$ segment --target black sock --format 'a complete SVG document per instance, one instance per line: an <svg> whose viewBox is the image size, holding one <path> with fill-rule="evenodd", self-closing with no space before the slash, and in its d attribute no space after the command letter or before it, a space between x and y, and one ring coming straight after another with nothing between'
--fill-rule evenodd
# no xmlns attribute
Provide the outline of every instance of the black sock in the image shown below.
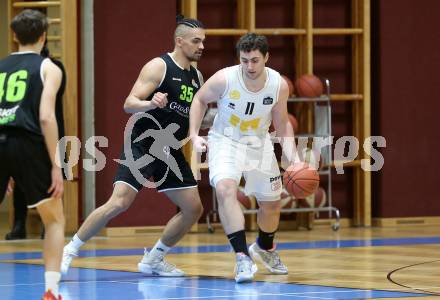
<svg viewBox="0 0 440 300"><path fill-rule="evenodd" d="M249 256L248 248L247 248L245 231L244 230L240 230L240 231L235 232L228 235L227 236L236 254L241 252Z"/></svg>
<svg viewBox="0 0 440 300"><path fill-rule="evenodd" d="M257 243L260 248L264 250L268 250L273 249L273 242L276 231L269 233L265 232L260 229L259 230L259 235L257 239Z"/></svg>

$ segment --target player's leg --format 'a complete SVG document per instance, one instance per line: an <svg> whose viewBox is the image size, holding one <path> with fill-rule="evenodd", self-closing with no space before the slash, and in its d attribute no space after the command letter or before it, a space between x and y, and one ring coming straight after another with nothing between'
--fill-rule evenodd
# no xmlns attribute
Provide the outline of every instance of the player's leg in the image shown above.
<svg viewBox="0 0 440 300"><path fill-rule="evenodd" d="M166 194L169 199L179 208L179 212L168 222L161 237L156 243L149 253L146 249L144 256L138 266L140 272L147 274L152 274L162 276L184 276L184 272L167 262L164 257L167 253L191 228L199 219L202 213L203 209L197 187L197 183L193 176L192 171L183 154L180 150L174 151L170 152L177 163L182 177L179 179L175 173L164 163L157 163L154 170L154 176L156 181L162 184L157 183L157 190Z"/></svg>
<svg viewBox="0 0 440 300"><path fill-rule="evenodd" d="M226 138L210 133L208 141L209 153L209 169L210 183L216 190L219 216L225 232L236 255L235 277L236 283L245 282L253 280L254 274L257 270L256 266L253 262L249 255L244 227L244 216L237 199L237 193L238 185L242 175L242 167L244 166L245 154L237 147L236 143Z"/></svg>
<svg viewBox="0 0 440 300"><path fill-rule="evenodd" d="M117 182L114 187L112 195L106 203L92 212L86 219L72 239L64 248L63 258L61 266L61 272L66 275L73 258L77 256L81 246L94 236L114 217L128 209L134 201L137 194L137 190L123 182Z"/></svg>
<svg viewBox="0 0 440 300"><path fill-rule="evenodd" d="M7 145L7 137L5 133L0 132L0 166L1 164L0 173L0 205L5 197L5 196L10 178L10 172L8 164L9 164L10 160L8 156Z"/></svg>
<svg viewBox="0 0 440 300"><path fill-rule="evenodd" d="M103 205L94 210L86 219L80 228L77 233L78 237L84 242L86 242L91 238L97 234L101 229L105 227L108 222L113 218L128 209L134 201L137 194L137 191L124 183L116 183L114 187L113 192L111 196L107 202Z"/></svg>
<svg viewBox="0 0 440 300"><path fill-rule="evenodd" d="M63 257L61 268L61 273L66 274L73 259L78 255L80 247L91 238L97 234L111 219L129 208L135 199L138 191L142 188L142 184L134 177L131 171L127 166L120 164L115 175L112 194L106 203L93 211L86 219L72 239L64 248ZM137 144L132 144L132 153L135 159L139 159L145 151L141 145ZM151 176L148 167L140 170L145 179ZM123 162L125 159L125 152L122 150L120 157Z"/></svg>
<svg viewBox="0 0 440 300"><path fill-rule="evenodd" d="M252 281L257 268L253 262L249 254L246 240L246 236L244 226L244 216L237 199L237 192L238 184L235 179L220 179L216 185L216 191L218 206L218 210L221 222L228 239L236 255L235 278L237 283Z"/></svg>
<svg viewBox="0 0 440 300"><path fill-rule="evenodd" d="M166 191L165 193L172 202L177 206L178 206L180 211L168 222L164 230L161 240L166 244L173 247L191 228L199 219L203 211L203 208L197 187L192 187L192 188L172 190Z"/></svg>
<svg viewBox="0 0 440 300"><path fill-rule="evenodd" d="M14 132L8 139L8 146L11 152L10 155L13 165L11 165L11 173L16 185L20 187L26 194L26 200L28 208L36 208L46 228L46 232L43 244L43 253L45 268L45 278L46 294L52 294L58 300L58 288L61 275L60 268L64 238L64 228L65 220L63 210L62 200L52 198L48 193L48 189L52 182L52 164L50 160L44 140L37 136L24 132Z"/></svg>
<svg viewBox="0 0 440 300"><path fill-rule="evenodd" d="M16 185L14 188L13 194L14 202L13 200L14 210L14 225L12 231L6 234L5 239L7 240L26 239L26 229L27 207L25 198L25 194L22 190L21 187Z"/></svg>
<svg viewBox="0 0 440 300"><path fill-rule="evenodd" d="M43 244L43 254L45 266L45 273L46 291L51 290L53 294L56 298L58 294L58 287L61 276L60 273L60 266L62 255L62 251L64 243L64 230L65 220L63 211L63 207L61 199L54 199L50 198L39 202L39 203L36 207L45 227L45 236Z"/></svg>
<svg viewBox="0 0 440 300"><path fill-rule="evenodd" d="M245 222L243 213L237 199L238 184L236 179L225 178L220 180L215 184L219 215L225 232L228 235L240 231L244 231L244 222ZM243 248L241 252L248 253Z"/></svg>
<svg viewBox="0 0 440 300"><path fill-rule="evenodd" d="M249 251L253 258L260 261L272 274L287 274L289 269L282 263L274 243L274 239L278 228L280 213L280 200L270 201L260 199L258 201L259 209L257 217L257 221L259 229L259 233L256 241L250 246Z"/></svg>
<svg viewBox="0 0 440 300"><path fill-rule="evenodd" d="M197 187L191 187L187 188L168 190L164 192L172 202L178 206L180 211L168 222L161 237L156 243L149 253L146 249L144 256L138 266L140 272L147 274L162 276L184 276L184 272L173 265L167 262L164 258L168 252L191 228L199 219L202 213L203 209Z"/></svg>
<svg viewBox="0 0 440 300"><path fill-rule="evenodd" d="M265 267L273 274L287 274L287 267L281 261L278 254L275 250L274 238L279 225L280 211L281 207L280 198L282 187L281 177L275 155L273 153L262 154L260 161L265 162L271 162L271 164L261 163L257 169L251 171L246 174L246 186L245 190L249 193L253 193L258 200L259 208L257 216L257 222L259 229L259 233L256 242L250 246L249 251L253 258L262 262ZM260 155L255 153L256 156Z"/></svg>

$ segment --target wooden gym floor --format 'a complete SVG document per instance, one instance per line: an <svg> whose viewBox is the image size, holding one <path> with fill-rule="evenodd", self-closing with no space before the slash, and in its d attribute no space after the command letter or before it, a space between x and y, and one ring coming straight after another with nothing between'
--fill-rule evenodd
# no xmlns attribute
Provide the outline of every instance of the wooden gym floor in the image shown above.
<svg viewBox="0 0 440 300"><path fill-rule="evenodd" d="M206 233L188 234L166 258L188 274L183 278L169 278L147 277L137 273L137 264L143 253L143 247L152 247L160 234L149 234L126 237L108 238L96 237L83 247L79 258L75 259L68 275L62 279L61 290L64 300L83 299L380 299L413 299L418 296L427 299L440 299L440 229L436 226L401 228L341 228L337 233L326 227L317 227L310 231L284 231L277 234L278 248L282 259L289 269L289 275L269 275L261 264L255 282L247 284L236 284L233 280L234 258L226 238L219 229L213 234ZM40 239L11 242L0 241L0 292L2 300L38 299L42 294L44 287ZM255 240L255 232L248 232L248 244Z"/></svg>

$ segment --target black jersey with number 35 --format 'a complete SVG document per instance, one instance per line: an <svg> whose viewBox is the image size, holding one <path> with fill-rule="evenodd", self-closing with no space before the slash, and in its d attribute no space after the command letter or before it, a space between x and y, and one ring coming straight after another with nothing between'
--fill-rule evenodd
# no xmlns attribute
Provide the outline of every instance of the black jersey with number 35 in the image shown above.
<svg viewBox="0 0 440 300"><path fill-rule="evenodd" d="M146 112L158 121L162 128L166 128L170 123L176 123L179 127L175 134L176 139L181 140L187 137L189 125L189 113L191 104L194 96L199 89L201 84L199 79L198 72L192 65L189 70L180 67L168 53L160 57L166 64L166 68L165 75L160 85L151 95L147 100L150 100L156 92L167 93L168 104L163 108L158 108ZM139 130L154 129L159 129L157 125L151 119L143 118L135 124L135 129Z"/></svg>

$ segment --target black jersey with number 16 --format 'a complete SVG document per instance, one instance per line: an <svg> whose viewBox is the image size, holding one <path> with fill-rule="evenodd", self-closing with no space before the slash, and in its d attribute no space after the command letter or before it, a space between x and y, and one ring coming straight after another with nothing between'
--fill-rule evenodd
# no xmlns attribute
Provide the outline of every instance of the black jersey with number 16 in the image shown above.
<svg viewBox="0 0 440 300"><path fill-rule="evenodd" d="M0 129L10 127L22 129L34 133L38 135L42 135L40 126L39 117L40 100L43 88L43 84L41 70L41 66L45 58L36 53L28 52L24 53L15 53L0 61Z"/></svg>

